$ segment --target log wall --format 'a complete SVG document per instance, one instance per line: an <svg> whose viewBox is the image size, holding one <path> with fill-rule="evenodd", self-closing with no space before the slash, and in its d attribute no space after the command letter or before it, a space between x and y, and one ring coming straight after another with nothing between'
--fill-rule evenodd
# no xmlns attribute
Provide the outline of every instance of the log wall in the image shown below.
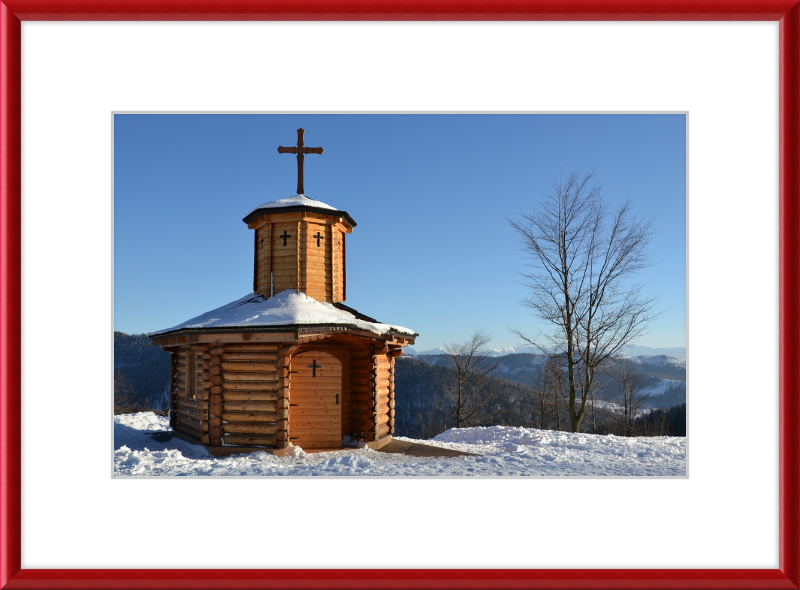
<svg viewBox="0 0 800 590"><path fill-rule="evenodd" d="M365 345L351 349L350 376L350 428L348 433L353 439L368 440L368 434L372 426L372 397L371 384L373 363L370 354L370 348Z"/></svg>
<svg viewBox="0 0 800 590"><path fill-rule="evenodd" d="M191 345L178 349L174 354L171 392L170 397L170 423L173 428L197 439L204 444L212 444L209 435L209 412L210 382L206 377L207 369L211 359L206 345Z"/></svg>
<svg viewBox="0 0 800 590"><path fill-rule="evenodd" d="M373 423L372 434L370 440L377 440L384 437L390 433L389 417L390 387L390 375L391 363L386 354L386 348L373 350L373 381L372 385L373 389Z"/></svg>
<svg viewBox="0 0 800 590"><path fill-rule="evenodd" d="M352 398L351 407L350 436L364 440L372 441L383 437L390 433L390 405L393 394L393 377L391 373L391 364L385 345L363 346L353 349L351 364L351 379L350 390Z"/></svg>
<svg viewBox="0 0 800 590"><path fill-rule="evenodd" d="M279 374L283 376L288 372L285 367L278 368L279 353L277 345L254 343L226 344L220 347L220 396L213 399L217 404L211 405L211 414L219 417L219 423L214 428L212 435L218 435L226 445L236 445L279 446L277 435L279 430L285 431L288 414L288 405L280 389Z"/></svg>
<svg viewBox="0 0 800 590"><path fill-rule="evenodd" d="M177 411L177 401L178 397L177 392L177 351L169 350L170 358L170 383L168 392L169 396L169 414L170 426L174 428L176 423Z"/></svg>
<svg viewBox="0 0 800 590"><path fill-rule="evenodd" d="M395 357L390 355L389 360L390 364L389 371L389 408L388 412L389 420L389 433L394 435L395 429L395 388L394 384L395 362Z"/></svg>

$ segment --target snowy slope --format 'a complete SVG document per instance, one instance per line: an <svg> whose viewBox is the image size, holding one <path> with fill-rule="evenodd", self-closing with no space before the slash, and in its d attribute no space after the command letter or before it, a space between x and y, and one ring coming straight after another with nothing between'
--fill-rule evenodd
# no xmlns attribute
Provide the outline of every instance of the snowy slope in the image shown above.
<svg viewBox="0 0 800 590"><path fill-rule="evenodd" d="M673 357L664 355L643 355L635 357L631 359L640 363L655 366L673 366L685 368L686 366L686 358Z"/></svg>
<svg viewBox="0 0 800 590"><path fill-rule="evenodd" d="M640 392L643 394L652 397L663 395L666 391L674 387L682 386L684 382L676 380L664 379L660 379L657 385L643 390Z"/></svg>
<svg viewBox="0 0 800 590"><path fill-rule="evenodd" d="M686 439L682 437L624 438L498 426L448 430L429 441L413 441L481 455L444 458L425 458L383 453L365 448L343 451L308 454L296 447L290 447L291 455L280 458L261 452L218 458L212 457L202 446L189 444L176 438L169 439L168 419L149 413L115 416L115 475L302 476L507 476L518 475L541 476L686 476Z"/></svg>

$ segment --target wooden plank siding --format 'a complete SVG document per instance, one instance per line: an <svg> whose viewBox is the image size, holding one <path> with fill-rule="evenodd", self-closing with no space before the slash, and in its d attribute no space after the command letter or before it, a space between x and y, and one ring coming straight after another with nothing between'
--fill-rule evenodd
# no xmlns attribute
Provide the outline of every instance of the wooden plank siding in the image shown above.
<svg viewBox="0 0 800 590"><path fill-rule="evenodd" d="M346 276L346 238L347 232L343 230L342 235L342 275L342 301L346 301L346 283L347 285Z"/></svg>
<svg viewBox="0 0 800 590"><path fill-rule="evenodd" d="M307 266L304 261L307 253L307 244L308 224L304 222L298 222L298 255L295 264L299 277L297 290L307 293L308 274L307 270Z"/></svg>
<svg viewBox="0 0 800 590"><path fill-rule="evenodd" d="M333 303L346 300L346 254L345 235L353 230L341 218L306 212L265 215L248 226L255 230L254 245L254 291L268 298L286 289L293 289L304 292L313 299ZM288 237L285 245L282 236L285 231ZM317 231L322 237L317 245Z"/></svg>
<svg viewBox="0 0 800 590"><path fill-rule="evenodd" d="M302 352L293 355L291 365L292 369L289 414L290 428L288 441L303 448L337 448L341 446L342 432L342 364L334 355L318 350Z"/></svg>
<svg viewBox="0 0 800 590"><path fill-rule="evenodd" d="M300 259L301 234L301 230L304 230L306 224L300 221L298 221L296 225L297 243L296 273L296 283L295 287L297 292L301 292L300 285L301 262Z"/></svg>
<svg viewBox="0 0 800 590"><path fill-rule="evenodd" d="M330 273L330 267L326 255L328 237L326 231L327 225L307 222L306 241L304 245L306 256L303 263L307 270L306 295L318 301L327 301L327 277ZM324 237L317 243L315 236L319 234Z"/></svg>
<svg viewBox="0 0 800 590"><path fill-rule="evenodd" d="M272 268L271 260L272 244L272 224L267 222L263 222L255 227L256 242L255 249L254 292L260 293L268 299L271 295L270 286L271 288L270 275Z"/></svg>
<svg viewBox="0 0 800 590"><path fill-rule="evenodd" d="M274 269L272 273L272 296L277 294L287 289L297 289L299 282L299 271L300 261L298 249L298 222L272 223L271 252L271 263L288 263L289 267L279 274ZM285 247L283 236L285 231L287 236Z"/></svg>

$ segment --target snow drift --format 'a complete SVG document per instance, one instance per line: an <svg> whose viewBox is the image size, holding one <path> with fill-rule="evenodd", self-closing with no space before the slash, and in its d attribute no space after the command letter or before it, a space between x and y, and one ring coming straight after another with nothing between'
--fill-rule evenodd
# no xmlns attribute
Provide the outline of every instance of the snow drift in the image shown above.
<svg viewBox="0 0 800 590"><path fill-rule="evenodd" d="M223 458L211 457L204 447L172 438L168 419L149 412L114 417L115 458L114 473L119 476L389 476L686 476L686 439L682 437L621 437L580 434L501 426L452 429L426 441L395 437L404 440L466 452L478 455L441 458L414 457L380 452L366 448L320 453L306 453L298 447L290 447L288 456L279 458L262 451Z"/></svg>

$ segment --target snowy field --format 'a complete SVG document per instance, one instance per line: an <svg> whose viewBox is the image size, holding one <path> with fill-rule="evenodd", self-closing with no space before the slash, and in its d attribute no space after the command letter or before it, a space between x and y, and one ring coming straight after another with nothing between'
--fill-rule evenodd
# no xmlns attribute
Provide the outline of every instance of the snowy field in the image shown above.
<svg viewBox="0 0 800 590"><path fill-rule="evenodd" d="M397 439L468 452L480 455L442 458L426 458L383 453L365 448L342 451L310 454L297 447L290 447L288 456L279 458L262 451L223 458L212 457L202 446L190 444L175 438L168 440L171 429L166 418L144 411L143 413L114 416L114 433L115 440L114 473L119 476L463 476L686 476L686 439L681 437L639 437L631 438L569 433L503 426L452 429L430 440L418 441L401 437Z"/></svg>

